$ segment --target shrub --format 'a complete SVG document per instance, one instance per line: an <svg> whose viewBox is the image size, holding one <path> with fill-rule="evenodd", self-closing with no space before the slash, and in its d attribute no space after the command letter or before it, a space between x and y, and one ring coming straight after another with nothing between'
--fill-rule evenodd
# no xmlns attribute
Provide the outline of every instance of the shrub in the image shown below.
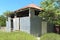
<svg viewBox="0 0 60 40"><path fill-rule="evenodd" d="M0 40L36 40L35 37L29 34L22 32L12 32L8 33L4 32L0 32Z"/></svg>
<svg viewBox="0 0 60 40"><path fill-rule="evenodd" d="M51 33L47 33L49 34L45 34L40 37L40 40L60 40L60 35L59 34Z"/></svg>

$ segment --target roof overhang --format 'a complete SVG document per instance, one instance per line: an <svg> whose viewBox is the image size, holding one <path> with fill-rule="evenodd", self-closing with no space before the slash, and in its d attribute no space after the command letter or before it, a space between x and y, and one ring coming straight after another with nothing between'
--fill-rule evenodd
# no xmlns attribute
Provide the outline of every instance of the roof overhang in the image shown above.
<svg viewBox="0 0 60 40"><path fill-rule="evenodd" d="M31 4L25 7L12 12L11 14L8 14L8 16L12 14L13 14L24 11L29 9L30 8L40 11L44 10L43 9L33 4Z"/></svg>

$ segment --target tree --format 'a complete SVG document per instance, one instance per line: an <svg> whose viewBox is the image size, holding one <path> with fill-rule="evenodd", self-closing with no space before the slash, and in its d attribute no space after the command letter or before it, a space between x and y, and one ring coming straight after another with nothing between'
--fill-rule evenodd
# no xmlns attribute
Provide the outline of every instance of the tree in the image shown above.
<svg viewBox="0 0 60 40"><path fill-rule="evenodd" d="M14 12L9 11L5 11L3 14L5 17Z"/></svg>
<svg viewBox="0 0 60 40"><path fill-rule="evenodd" d="M55 24L58 23L56 24L60 24L60 13L59 9L60 11L59 7L60 9L59 3L60 5L60 1L58 0L44 0L41 2L41 6L44 10L44 12L41 12L39 15L39 16L44 18L48 20L47 21Z"/></svg>
<svg viewBox="0 0 60 40"><path fill-rule="evenodd" d="M6 21L8 18L9 14L14 13L10 11L5 11L4 13L3 11L3 16L6 17Z"/></svg>
<svg viewBox="0 0 60 40"><path fill-rule="evenodd" d="M6 26L6 17L5 17L2 15L0 15L0 26Z"/></svg>
<svg viewBox="0 0 60 40"><path fill-rule="evenodd" d="M6 26L6 24L7 16L12 13L11 11L7 11L2 13L4 14L2 15L0 15L0 25L1 27Z"/></svg>

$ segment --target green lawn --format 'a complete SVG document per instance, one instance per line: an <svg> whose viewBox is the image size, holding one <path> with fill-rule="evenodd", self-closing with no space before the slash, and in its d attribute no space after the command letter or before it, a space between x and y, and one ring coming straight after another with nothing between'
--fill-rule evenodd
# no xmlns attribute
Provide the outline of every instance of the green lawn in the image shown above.
<svg viewBox="0 0 60 40"><path fill-rule="evenodd" d="M29 34L22 32L0 32L0 40L35 40L37 39L33 36Z"/></svg>

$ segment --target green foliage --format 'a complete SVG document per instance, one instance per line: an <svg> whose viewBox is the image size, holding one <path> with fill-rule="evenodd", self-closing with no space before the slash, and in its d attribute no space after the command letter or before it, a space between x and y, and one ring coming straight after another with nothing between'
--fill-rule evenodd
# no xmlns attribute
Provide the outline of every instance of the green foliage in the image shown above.
<svg viewBox="0 0 60 40"><path fill-rule="evenodd" d="M8 33L4 32L0 32L0 40L36 40L35 37L32 36L32 35L22 32L12 32Z"/></svg>
<svg viewBox="0 0 60 40"><path fill-rule="evenodd" d="M0 15L0 26L6 26L6 17L5 17L2 15Z"/></svg>
<svg viewBox="0 0 60 40"><path fill-rule="evenodd" d="M1 27L6 26L6 22L8 15L12 13L13 12L7 11L2 14L4 15L0 15L0 25Z"/></svg>
<svg viewBox="0 0 60 40"><path fill-rule="evenodd" d="M4 17L5 16L9 16L8 15L14 12L8 11L5 12L3 12Z"/></svg>
<svg viewBox="0 0 60 40"><path fill-rule="evenodd" d="M40 37L41 39L39 40L60 40L60 35L58 34L53 33L49 33L47 34L46 34Z"/></svg>
<svg viewBox="0 0 60 40"><path fill-rule="evenodd" d="M60 8L59 4L60 6L60 1L58 0L43 0L41 3L41 7L45 10L42 12L40 12L39 16L43 18L48 19L46 20L55 24L60 24Z"/></svg>

